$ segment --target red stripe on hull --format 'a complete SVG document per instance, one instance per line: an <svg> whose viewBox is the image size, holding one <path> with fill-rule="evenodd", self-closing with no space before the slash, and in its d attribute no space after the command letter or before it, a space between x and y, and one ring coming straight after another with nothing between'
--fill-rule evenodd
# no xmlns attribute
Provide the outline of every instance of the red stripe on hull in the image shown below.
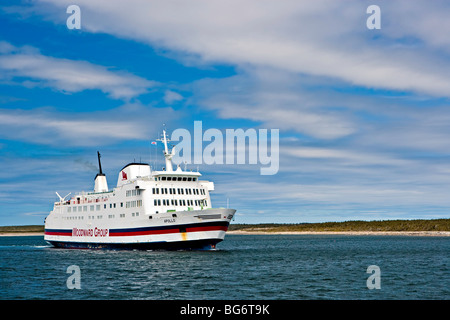
<svg viewBox="0 0 450 320"><path fill-rule="evenodd" d="M179 228L173 228L175 229L155 230L151 230L132 232L123 232L117 233L117 232L108 234L110 237L123 236L130 236L151 235L164 234L175 233L179 233L181 232ZM206 226L204 227L198 227L186 228L186 233L192 232L211 231L227 231L228 228L225 226Z"/></svg>
<svg viewBox="0 0 450 320"><path fill-rule="evenodd" d="M133 232L118 232L110 233L109 235L110 237L123 236L133 236L146 235L157 234L161 234L178 233L179 231L178 227L177 229L156 230L137 231Z"/></svg>
<svg viewBox="0 0 450 320"><path fill-rule="evenodd" d="M43 234L47 235L51 235L64 236L72 236L72 233L70 232L71 233L67 232L46 232Z"/></svg>
<svg viewBox="0 0 450 320"><path fill-rule="evenodd" d="M210 231L227 231L228 227L224 226L206 226L204 227L200 227L186 228L186 232L193 232Z"/></svg>

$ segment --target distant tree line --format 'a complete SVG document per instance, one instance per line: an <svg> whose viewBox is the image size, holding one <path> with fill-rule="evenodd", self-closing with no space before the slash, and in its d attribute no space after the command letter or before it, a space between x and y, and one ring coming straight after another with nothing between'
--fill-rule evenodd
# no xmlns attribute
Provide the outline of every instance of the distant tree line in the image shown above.
<svg viewBox="0 0 450 320"><path fill-rule="evenodd" d="M40 232L44 233L44 226L42 225L28 225L24 226L0 226L0 233L40 233Z"/></svg>
<svg viewBox="0 0 450 320"><path fill-rule="evenodd" d="M288 232L291 231L450 231L450 219L433 219L431 220L391 220L369 221L354 221L334 222L312 223L284 224L231 224L229 228L230 231L235 231L239 230L246 231Z"/></svg>

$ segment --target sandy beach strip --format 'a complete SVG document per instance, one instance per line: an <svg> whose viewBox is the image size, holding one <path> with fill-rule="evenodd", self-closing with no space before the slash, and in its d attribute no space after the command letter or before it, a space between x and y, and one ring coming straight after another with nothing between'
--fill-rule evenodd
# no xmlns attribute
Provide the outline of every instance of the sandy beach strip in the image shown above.
<svg viewBox="0 0 450 320"><path fill-rule="evenodd" d="M450 231L285 231L273 231L253 230L249 231L241 230L237 230L235 231L227 231L227 234L242 235L378 235L401 236L443 236L447 237L450 236ZM5 233L0 233L0 237L3 236L44 236L44 233L38 232L3 232Z"/></svg>
<svg viewBox="0 0 450 320"><path fill-rule="evenodd" d="M0 237L3 236L44 236L44 233L42 232L7 232L3 232L5 233L0 233Z"/></svg>
<svg viewBox="0 0 450 320"><path fill-rule="evenodd" d="M287 232L279 231L272 231L254 230L250 231L240 230L234 231L228 231L227 234L246 235L372 235L370 236L377 235L402 236L450 236L450 231L285 231Z"/></svg>

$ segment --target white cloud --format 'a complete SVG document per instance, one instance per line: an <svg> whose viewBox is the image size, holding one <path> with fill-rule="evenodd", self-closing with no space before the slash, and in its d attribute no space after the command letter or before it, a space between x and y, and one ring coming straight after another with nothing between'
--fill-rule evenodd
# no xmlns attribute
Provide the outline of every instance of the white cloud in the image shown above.
<svg viewBox="0 0 450 320"><path fill-rule="evenodd" d="M360 136L355 137L355 145L369 145L379 149L394 150L397 152L408 152L415 151L417 156L422 156L425 154L431 154L443 156L450 156L450 129L449 125L450 119L450 110L448 104L438 104L432 106L417 108L409 107L405 106L401 107L397 106L398 110L394 113L389 115L389 121L384 124L367 126L365 132L362 132Z"/></svg>
<svg viewBox="0 0 450 320"><path fill-rule="evenodd" d="M450 14L450 6L444 1L435 1L432 7L428 1L419 1L412 5L407 1L382 1L378 4L382 9L382 30L367 30L365 22L368 17L365 10L370 3L358 1L273 1L267 0L231 1L129 1L125 4L121 1L104 0L100 1L79 0L77 4L82 8L82 27L84 31L113 34L120 37L129 38L186 54L196 55L204 61L270 67L306 74L336 78L356 85L397 90L415 91L435 95L449 96L450 78L450 66L438 49L450 49L450 40L445 35L450 32L450 25L447 18ZM36 11L61 23L62 14L57 17L54 13L66 7L71 1L45 0L36 2ZM404 45L405 37L414 38L429 45L413 48ZM374 40L374 36L380 36L380 40Z"/></svg>
<svg viewBox="0 0 450 320"><path fill-rule="evenodd" d="M112 110L71 114L70 116L56 111L52 108L42 108L31 110L22 110L0 109L0 137L11 140L17 140L55 146L97 146L102 144L128 140L152 139L154 133L148 123L149 118L157 124L162 123L169 123L179 118L171 108L156 109L138 104L129 104Z"/></svg>
<svg viewBox="0 0 450 320"><path fill-rule="evenodd" d="M116 71L106 67L90 63L86 61L80 61L58 58L42 55L34 48L25 47L23 48L17 48L9 43L1 42L0 45L0 68L2 75L0 79L6 80L10 80L30 86L43 86L70 93L86 90L100 90L113 98L120 99L129 99L140 95L147 92L149 88L155 86L156 82L150 81L136 76L123 71Z"/></svg>
<svg viewBox="0 0 450 320"><path fill-rule="evenodd" d="M118 121L98 121L94 119L69 119L65 120L61 117L50 116L41 114L36 112L29 112L25 113L13 112L10 114L3 112L0 115L0 122L3 127L20 127L28 132L21 137L25 140L40 140L39 133L41 130L45 132L54 132L58 137L47 136L46 139L60 139L62 134L63 137L74 139L79 136L81 141L85 141L85 139L95 137L102 138L109 137L113 139L116 138L128 139L137 138L141 135L134 130L132 123L122 123ZM35 134L26 129L31 127Z"/></svg>
<svg viewBox="0 0 450 320"><path fill-rule="evenodd" d="M355 165L377 165L382 166L386 165L393 166L402 166L410 164L410 161L393 157L385 154L379 154L375 151L370 153L364 152L357 152L353 150L345 150L333 148L307 147L285 147L280 151L284 154L290 155L298 158L315 159L323 159L333 161L336 165L336 161L340 161L344 163Z"/></svg>
<svg viewBox="0 0 450 320"><path fill-rule="evenodd" d="M219 199L223 202L229 196L232 206L242 209L253 206L248 203L256 202L262 205L274 206L273 210L291 208L293 214L304 214L307 209L321 210L325 211L329 208L338 209L344 215L351 211L384 210L390 212L391 218L400 211L407 208L411 210L411 214L419 213L417 208L440 208L444 209L450 205L450 201L445 195L445 191L437 185L432 187L428 186L417 187L416 185L400 185L384 184L379 182L370 184L364 184L349 182L336 183L332 181L323 181L316 183L297 182L285 179L278 182L271 181L265 182L248 179L243 179L239 186L232 182L215 181L216 185L227 191L220 195Z"/></svg>
<svg viewBox="0 0 450 320"><path fill-rule="evenodd" d="M216 111L219 117L227 119L248 119L260 123L262 127L272 128L306 134L319 139L334 139L344 137L355 132L355 124L344 110L337 111L332 108L336 106L336 101L328 103L331 99L327 97L319 96L315 93L308 92L307 88L311 80L305 80L287 72L262 69L253 69L238 75L223 79L204 79L193 84L193 103L200 105L203 109Z"/></svg>
<svg viewBox="0 0 450 320"><path fill-rule="evenodd" d="M163 98L165 103L170 105L176 102L181 101L183 100L183 96L178 93L171 90L166 90Z"/></svg>
<svg viewBox="0 0 450 320"><path fill-rule="evenodd" d="M367 30L366 25L368 2L323 0L317 1L283 1L255 0L243 1L128 1L126 5L121 1L96 1L80 0L78 4L82 11L82 32L105 33L150 44L154 47L172 50L171 56L185 62L186 56L192 56L200 63L227 63L238 67L241 75L228 79L206 79L195 84L195 93L191 100L204 108L216 111L221 118L232 119L240 118L255 121L265 126L298 132L322 139L335 139L361 133L361 128L350 109L362 110L369 107L374 111L374 104L367 106L367 97L343 97L337 94L301 86L301 81L292 79L296 77L313 78L317 87L333 82L345 85L414 92L446 97L450 97L450 65L446 52L450 52L450 38L444 36L450 32L450 25L445 17L450 15L450 5L444 1L436 1L432 7L427 1L379 1L382 12L382 30ZM71 1L44 0L35 2L35 12L64 25L66 16L59 14ZM181 98L168 91L164 97L169 104Z"/></svg>

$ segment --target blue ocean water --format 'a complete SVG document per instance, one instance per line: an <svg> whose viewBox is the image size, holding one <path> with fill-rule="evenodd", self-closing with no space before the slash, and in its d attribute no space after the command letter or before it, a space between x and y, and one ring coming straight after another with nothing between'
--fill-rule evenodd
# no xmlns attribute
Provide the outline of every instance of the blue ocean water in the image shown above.
<svg viewBox="0 0 450 320"><path fill-rule="evenodd" d="M0 299L142 299L165 300L185 299L190 300L235 300L276 299L289 300L320 299L450 299L450 269L449 265L450 237L382 236L316 235L227 235L224 241L218 245L216 251L124 251L56 249L48 246L41 236L21 237L0 237ZM379 266L380 289L368 289L367 281L371 274L367 273L367 268L372 265ZM73 265L78 266L80 289L68 289L67 280L72 274L67 272L67 268Z"/></svg>

